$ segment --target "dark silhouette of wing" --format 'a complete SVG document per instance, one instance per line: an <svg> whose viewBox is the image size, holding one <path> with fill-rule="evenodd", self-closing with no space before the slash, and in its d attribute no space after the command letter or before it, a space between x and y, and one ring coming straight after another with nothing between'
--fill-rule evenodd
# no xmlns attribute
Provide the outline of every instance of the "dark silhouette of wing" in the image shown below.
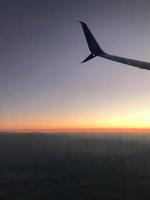
<svg viewBox="0 0 150 200"><path fill-rule="evenodd" d="M95 57L96 56L91 53L88 57L81 62L82 63L86 62L91 59Z"/></svg>
<svg viewBox="0 0 150 200"><path fill-rule="evenodd" d="M85 36L89 49L90 50L92 54L97 55L98 51L100 53L98 54L103 54L104 52L101 48L96 40L92 34L88 27L84 22L80 22L82 26Z"/></svg>
<svg viewBox="0 0 150 200"><path fill-rule="evenodd" d="M106 59L110 59L109 60L121 63L132 66L137 67L143 69L145 69L150 70L150 63L148 62L141 61L127 58L117 56L108 54L103 51L96 40L88 27L84 22L80 22L82 26L85 36L89 49L91 53L86 59L81 62L83 63L97 56L99 56Z"/></svg>

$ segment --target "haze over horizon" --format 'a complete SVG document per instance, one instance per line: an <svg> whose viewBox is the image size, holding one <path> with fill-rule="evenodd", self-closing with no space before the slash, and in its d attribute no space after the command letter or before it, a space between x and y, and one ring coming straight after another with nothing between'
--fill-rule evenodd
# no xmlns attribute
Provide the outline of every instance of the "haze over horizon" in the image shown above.
<svg viewBox="0 0 150 200"><path fill-rule="evenodd" d="M150 11L150 3L146 0L139 0L125 1L121 0L111 1L98 0L90 1L72 1L67 0L59 1L38 0L22 1L17 0L11 1L2 0L0 10L0 99L0 131L29 130L53 130L112 129L132 129L150 130L150 72L121 64L108 61L101 58L96 58L84 64L79 63L89 54L89 52L84 35L78 20L86 22L102 48L108 53L145 61L150 62Z"/></svg>

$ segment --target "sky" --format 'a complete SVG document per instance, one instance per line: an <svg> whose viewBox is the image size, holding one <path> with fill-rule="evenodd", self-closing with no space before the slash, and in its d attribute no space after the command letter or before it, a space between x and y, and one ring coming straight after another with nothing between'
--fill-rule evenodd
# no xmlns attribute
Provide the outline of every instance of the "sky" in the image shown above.
<svg viewBox="0 0 150 200"><path fill-rule="evenodd" d="M104 51L111 54L117 55L150 62L150 2L146 0L82 0L78 1L68 0L59 1L55 0L1 0L0 13L0 122L0 131L29 130L64 130L114 128L150 128L150 72L100 58L93 59L81 65L81 61L89 55L89 52L84 35L78 20L86 22Z"/></svg>

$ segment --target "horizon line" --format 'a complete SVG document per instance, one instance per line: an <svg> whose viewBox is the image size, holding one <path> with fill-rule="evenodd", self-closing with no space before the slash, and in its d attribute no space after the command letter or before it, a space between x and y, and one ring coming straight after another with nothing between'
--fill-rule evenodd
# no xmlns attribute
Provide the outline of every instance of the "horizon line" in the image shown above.
<svg viewBox="0 0 150 200"><path fill-rule="evenodd" d="M54 128L50 129L10 129L0 130L0 133L5 133L3 132L12 133L30 133L34 132L41 133L62 133L60 132L65 133L63 132L70 133L93 133L91 132L96 133L136 133L134 134L142 133L146 133L150 134L150 128Z"/></svg>

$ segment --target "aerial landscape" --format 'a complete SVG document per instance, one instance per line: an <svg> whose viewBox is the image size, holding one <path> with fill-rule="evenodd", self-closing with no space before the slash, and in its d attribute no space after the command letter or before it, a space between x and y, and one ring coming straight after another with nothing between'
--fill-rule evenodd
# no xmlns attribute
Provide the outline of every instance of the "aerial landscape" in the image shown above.
<svg viewBox="0 0 150 200"><path fill-rule="evenodd" d="M0 199L16 200L21 199L57 199L114 199L121 199L125 200L130 199L141 199L144 195L148 200L150 197L149 191L150 171L150 161L149 157L150 153L150 136L130 136L111 135L107 136L103 134L71 134L43 134L32 133L20 135L16 134L11 135L7 134L0 134L0 164L1 168L0 175Z"/></svg>
<svg viewBox="0 0 150 200"><path fill-rule="evenodd" d="M90 200L119 200L150 199L150 70L150 20L150 2L146 0L118 0L114 1L94 0L83 0L79 1L67 0L58 1L48 0L12 0L2 0L0 8L0 118L0 200L57 200L61 199Z"/></svg>

